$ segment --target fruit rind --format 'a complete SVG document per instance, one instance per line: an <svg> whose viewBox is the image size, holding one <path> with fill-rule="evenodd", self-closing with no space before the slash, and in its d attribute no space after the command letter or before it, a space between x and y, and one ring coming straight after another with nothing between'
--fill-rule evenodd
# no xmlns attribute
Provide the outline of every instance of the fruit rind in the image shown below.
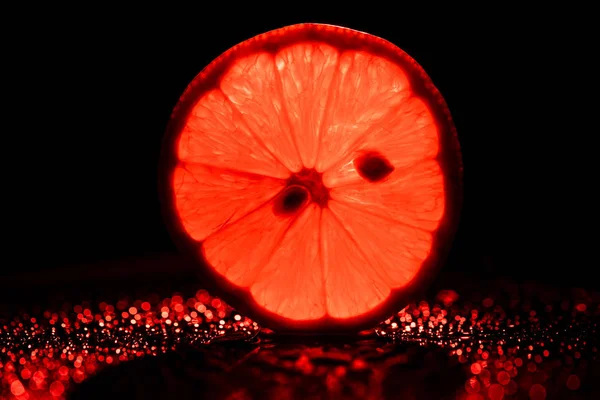
<svg viewBox="0 0 600 400"><path fill-rule="evenodd" d="M198 254L197 243L188 237L177 215L174 203L174 192L171 183L171 175L178 162L176 143L187 117L202 94L219 84L220 78L233 61L243 56L259 50L275 51L290 44L305 41L323 41L342 49L365 50L395 62L408 74L412 92L426 102L438 128L440 151L437 159L444 173L445 211L439 226L435 232L430 255L412 281L400 290L393 293L387 300L364 315L346 319L325 318L311 321L295 321L267 311L253 299L248 290L233 285L206 263L201 256L197 260L205 265L200 269L202 281L209 290L252 318L279 332L345 333L367 329L397 311L422 291L434 277L448 253L457 227L462 201L462 163L457 134L448 108L443 98L421 66L402 50L384 39L362 32L332 25L310 23L293 25L265 33L240 43L220 55L197 75L184 91L172 113L163 144L159 174L159 190L165 222L177 244L188 254Z"/></svg>

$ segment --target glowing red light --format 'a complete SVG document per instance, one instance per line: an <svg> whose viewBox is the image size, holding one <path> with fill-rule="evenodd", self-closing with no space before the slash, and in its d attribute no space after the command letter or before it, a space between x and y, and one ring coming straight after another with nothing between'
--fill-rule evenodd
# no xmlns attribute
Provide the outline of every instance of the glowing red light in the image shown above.
<svg viewBox="0 0 600 400"><path fill-rule="evenodd" d="M49 390L52 395L56 397L57 397L61 396L64 392L64 386L62 382L58 381L54 381L50 386Z"/></svg>
<svg viewBox="0 0 600 400"><path fill-rule="evenodd" d="M229 295L232 301L283 330L348 329L369 325L396 309L394 303L414 287L422 287L436 263L456 221L460 175L460 156L452 122L443 100L422 69L409 56L390 43L370 35L343 28L304 23L267 33L234 47L202 71L181 98L170 125L166 155L166 187L169 219L178 237L196 248L212 281Z"/></svg>

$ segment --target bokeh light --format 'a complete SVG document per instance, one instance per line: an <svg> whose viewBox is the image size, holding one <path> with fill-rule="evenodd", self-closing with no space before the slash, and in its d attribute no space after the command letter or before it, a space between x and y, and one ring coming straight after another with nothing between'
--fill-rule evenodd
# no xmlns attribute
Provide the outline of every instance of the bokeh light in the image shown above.
<svg viewBox="0 0 600 400"><path fill-rule="evenodd" d="M102 370L132 360L193 348L201 348L217 357L222 350L215 348L245 341L250 350L242 359L248 365L249 381L274 385L271 398L285 398L300 390L308 390L304 379L310 378L333 398L362 398L384 387L421 398L422 390L443 390L459 399L522 399L542 400L549 398L587 398L582 393L598 393L597 384L589 368L597 363L598 322L600 315L597 295L579 294L576 301L560 297L536 298L513 292L483 296L476 300L468 299L451 290L442 291L432 302L422 301L409 305L374 328L359 335L354 342L340 343L338 347L295 345L287 346L279 342L276 334L244 316L203 289L190 296L175 293L167 299L154 295L141 299L122 298L115 302L70 304L36 313L23 313L0 322L0 399L64 399L82 383ZM407 366L415 363L415 371L427 367L432 374L447 371L435 379L450 381L438 388L422 385ZM225 385L232 390L237 386L228 381ZM431 357L435 360L429 364L425 361ZM234 392L246 393L241 387Z"/></svg>
<svg viewBox="0 0 600 400"><path fill-rule="evenodd" d="M195 296L185 300L179 293L163 300L154 295L151 299L137 300L121 299L113 305L101 301L94 309L88 304L71 306L66 304L59 310L46 310L39 316L33 316L25 313L9 321L0 321L0 398L31 399L44 398L63 399L74 384L80 383L107 366L139 358L170 352L183 345L201 345L221 341L254 338L259 331L258 324L239 314L218 299L212 297L204 290L199 290Z"/></svg>

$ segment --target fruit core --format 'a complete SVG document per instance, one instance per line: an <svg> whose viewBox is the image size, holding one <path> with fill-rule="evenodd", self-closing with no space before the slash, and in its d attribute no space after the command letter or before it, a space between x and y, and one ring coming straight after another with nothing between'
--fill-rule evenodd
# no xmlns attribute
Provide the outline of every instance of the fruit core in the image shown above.
<svg viewBox="0 0 600 400"><path fill-rule="evenodd" d="M288 178L286 182L286 186L275 200L274 211L277 215L289 215L295 213L309 203L313 202L322 208L327 207L330 198L329 189L323 183L322 174L317 171L313 168L303 168L302 170ZM372 182L378 182L383 180L394 171L394 166L380 153L373 151L365 153L354 160L354 164L357 171L360 176L367 181Z"/></svg>
<svg viewBox="0 0 600 400"><path fill-rule="evenodd" d="M317 172L314 168L303 168L302 170L292 175L286 182L286 186L275 200L274 208L274 212L279 215L288 215L294 213L310 202L314 202L322 208L326 207L330 198L329 193L329 189L323 184L322 173Z"/></svg>

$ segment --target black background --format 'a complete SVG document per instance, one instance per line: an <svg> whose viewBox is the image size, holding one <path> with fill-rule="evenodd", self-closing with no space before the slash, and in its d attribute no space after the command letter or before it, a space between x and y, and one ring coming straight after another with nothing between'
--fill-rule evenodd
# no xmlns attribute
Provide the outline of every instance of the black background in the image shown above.
<svg viewBox="0 0 600 400"><path fill-rule="evenodd" d="M595 225L592 220L594 197L587 193L595 181L582 176L592 168L578 164L594 160L583 153L593 148L594 126L584 122L594 92L591 88L593 45L582 19L586 11L567 16L558 12L552 17L511 11L478 13L458 20L442 12L434 19L429 10L397 12L379 8L371 17L356 9L352 18L349 12L291 12L287 15L252 17L242 12L234 16L213 10L182 10L172 15L157 9L128 12L121 10L55 11L47 16L39 15L30 28L15 29L9 44L14 75L9 75L15 109L7 135L20 141L14 152L5 146L5 159L11 159L7 197L18 202L14 212L6 211L16 223L10 227L6 255L7 265L0 274L0 283L7 286L38 276L52 277L52 271L66 271L81 280L99 262L127 259L145 259L178 252L161 219L157 186L158 158L163 134L171 112L184 88L204 66L229 47L264 31L299 22L322 22L346 26L380 36L398 45L421 64L445 98L455 120L463 152L465 198L461 224L446 269L490 280L500 276L570 286L599 287L594 275Z"/></svg>

